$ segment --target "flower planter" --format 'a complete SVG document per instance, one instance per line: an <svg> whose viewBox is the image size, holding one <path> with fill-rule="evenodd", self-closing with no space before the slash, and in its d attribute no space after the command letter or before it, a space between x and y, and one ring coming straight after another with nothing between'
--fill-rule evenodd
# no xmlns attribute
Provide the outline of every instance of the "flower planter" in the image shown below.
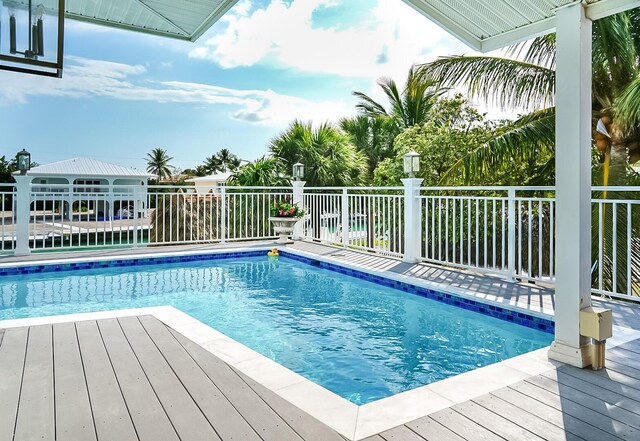
<svg viewBox="0 0 640 441"><path fill-rule="evenodd" d="M273 222L274 228L274 232L281 237L275 243L282 244L292 243L294 242L288 238L293 234L294 227L297 222L302 219L299 217L269 217L269 221Z"/></svg>

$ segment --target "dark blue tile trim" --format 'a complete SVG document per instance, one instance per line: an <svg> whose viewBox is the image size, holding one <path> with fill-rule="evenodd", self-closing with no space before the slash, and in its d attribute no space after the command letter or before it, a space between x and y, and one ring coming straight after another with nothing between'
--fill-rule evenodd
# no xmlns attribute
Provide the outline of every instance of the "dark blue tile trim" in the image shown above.
<svg viewBox="0 0 640 441"><path fill-rule="evenodd" d="M350 276L417 295L472 311L531 328L554 334L555 324L553 320L538 317L525 313L463 297L409 284L384 277L348 268L338 265L301 256L284 251L280 251L281 256Z"/></svg>
<svg viewBox="0 0 640 441"><path fill-rule="evenodd" d="M33 274L82 270L99 268L122 267L187 262L212 260L229 259L243 257L250 257L265 256L265 250L256 250L254 251L211 253L194 255L184 255L153 257L147 257L128 259L119 259L100 261L74 262L63 264L58 263L54 264L44 264L4 268L0 268L0 277L5 276L11 276L27 274Z"/></svg>
<svg viewBox="0 0 640 441"><path fill-rule="evenodd" d="M403 291L507 321L549 333L554 333L555 323L551 320L466 298L409 284L384 277L301 256L284 251L280 251L281 256L311 265L323 268L346 275ZM183 255L126 259L118 259L102 261L76 262L61 264L44 264L4 268L0 268L0 277L31 274L72 271L101 268L120 267L213 260L265 256L265 250L254 250L250 251L212 253L193 255Z"/></svg>

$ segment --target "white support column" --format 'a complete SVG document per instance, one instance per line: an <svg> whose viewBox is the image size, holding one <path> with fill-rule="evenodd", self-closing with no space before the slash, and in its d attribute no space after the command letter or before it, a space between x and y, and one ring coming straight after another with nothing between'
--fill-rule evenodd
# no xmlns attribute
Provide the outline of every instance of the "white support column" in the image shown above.
<svg viewBox="0 0 640 441"><path fill-rule="evenodd" d="M550 358L582 368L590 364L588 339L580 336L579 327L579 311L590 305L591 281L590 272L591 250L591 164L592 52L592 22L586 18L584 6L580 2L557 11L556 24L557 65L556 70L556 148L557 246L555 316L556 321L555 339L549 352Z"/></svg>
<svg viewBox="0 0 640 441"><path fill-rule="evenodd" d="M412 178L401 179L404 186L404 211L405 215L404 224L404 248L403 261L411 263L420 262L421 252L422 232L421 227L421 206L419 196L419 188L424 179Z"/></svg>
<svg viewBox="0 0 640 441"><path fill-rule="evenodd" d="M30 254L29 241L29 235L31 195L31 190L30 185L32 177L27 175L13 176L16 181L16 200L14 205L16 210L15 216L16 228L16 238L14 252L14 256L24 256Z"/></svg>
<svg viewBox="0 0 640 441"><path fill-rule="evenodd" d="M300 208L304 209L303 203L304 197L304 185L307 183L304 181L299 181L295 180L297 181L292 181L292 203L299 205ZM303 236L303 221L298 221L294 227L293 231L292 240L302 240Z"/></svg>

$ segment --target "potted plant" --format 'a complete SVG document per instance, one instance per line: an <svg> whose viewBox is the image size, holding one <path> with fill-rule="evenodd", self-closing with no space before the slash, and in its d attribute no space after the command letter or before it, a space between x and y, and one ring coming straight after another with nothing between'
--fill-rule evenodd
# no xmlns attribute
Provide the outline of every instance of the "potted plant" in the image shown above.
<svg viewBox="0 0 640 441"><path fill-rule="evenodd" d="M305 215L304 211L296 204L292 204L281 200L279 201L275 201L271 207L269 220L274 224L274 232L280 235L280 238L275 242L281 244L292 243L289 237L293 232L295 224Z"/></svg>

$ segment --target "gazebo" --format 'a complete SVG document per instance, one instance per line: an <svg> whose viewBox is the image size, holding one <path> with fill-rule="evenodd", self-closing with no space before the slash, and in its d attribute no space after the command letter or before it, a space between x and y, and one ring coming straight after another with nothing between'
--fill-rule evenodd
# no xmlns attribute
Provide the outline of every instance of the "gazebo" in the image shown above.
<svg viewBox="0 0 640 441"><path fill-rule="evenodd" d="M556 100L556 159L559 165L556 180L557 210L557 267L555 340L549 353L551 358L580 367L590 364L590 341L580 334L580 311L590 306L591 204L590 149L584 147L591 144L591 51L592 21L640 6L639 0L404 0L417 10L478 51L486 52L553 31L557 33ZM67 17L105 25L119 27L193 41L223 15L238 0L216 0L209 2L181 0L158 0L141 2L134 0L114 0L109 3L118 7L84 8L84 2L69 2Z"/></svg>

